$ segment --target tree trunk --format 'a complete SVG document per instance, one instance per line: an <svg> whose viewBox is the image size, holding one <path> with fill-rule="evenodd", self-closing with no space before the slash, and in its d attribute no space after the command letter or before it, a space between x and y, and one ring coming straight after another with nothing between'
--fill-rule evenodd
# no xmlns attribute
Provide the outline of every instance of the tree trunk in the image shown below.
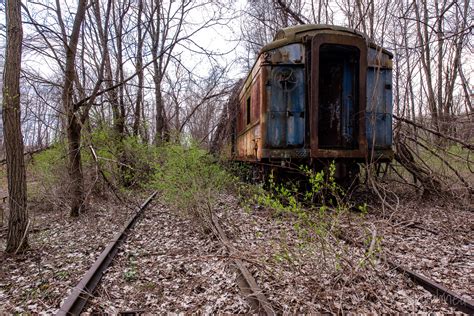
<svg viewBox="0 0 474 316"><path fill-rule="evenodd" d="M82 127L79 116L79 110L74 103L73 98L73 88L76 75L75 68L75 64L78 42L82 23L85 17L87 0L79 0L78 7L74 22L73 29L71 33L69 44L66 49L66 56L65 79L63 89L62 100L67 116L68 161L69 161L68 171L70 179L71 208L70 215L74 217L78 216L83 208L85 203L84 184L82 169L82 165L80 149L81 145L81 135Z"/></svg>
<svg viewBox="0 0 474 316"><path fill-rule="evenodd" d="M124 2L112 1L112 5L114 6L113 13L113 21L114 28L116 35L116 71L115 76L119 82L124 82L125 78L123 66L124 65L123 58L123 23L126 13L130 7L130 2ZM119 139L123 139L125 135L125 120L126 111L125 113L124 89L124 85L120 85L118 89L118 106L114 113L114 129L119 137ZM116 4L119 6L115 9Z"/></svg>
<svg viewBox="0 0 474 316"><path fill-rule="evenodd" d="M137 97L136 101L134 114L133 135L138 137L140 130L140 126L141 108L143 105L143 89L144 75L142 67L143 67L143 45L144 37L142 34L142 18L143 4L142 0L139 0L138 3L137 29L138 37L137 46L136 67L136 71L138 74L138 80Z"/></svg>
<svg viewBox="0 0 474 316"><path fill-rule="evenodd" d="M25 168L23 150L24 152L23 138L21 132L20 109L20 89L19 87L20 79L22 41L21 0L7 0L6 5L7 41L4 73L3 102L3 119L6 154L9 200L9 215L7 239L6 252L10 253L26 249L28 246L27 228L28 224L26 175Z"/></svg>
<svg viewBox="0 0 474 316"><path fill-rule="evenodd" d="M81 135L82 127L77 116L72 113L68 113L68 124L67 128L68 148L68 154L69 166L68 171L71 184L71 207L70 216L77 217L83 209L85 196L84 191L84 181L82 169L81 148Z"/></svg>
<svg viewBox="0 0 474 316"><path fill-rule="evenodd" d="M429 17L426 0L421 1L422 8L418 8L415 1L415 8L417 31L418 38L420 43L422 68L425 74L427 86L427 91L428 103L432 121L432 126L439 132L438 111L436 101L435 93L432 81L432 76L430 46L430 38L428 30ZM423 21L421 15L421 10L423 13Z"/></svg>

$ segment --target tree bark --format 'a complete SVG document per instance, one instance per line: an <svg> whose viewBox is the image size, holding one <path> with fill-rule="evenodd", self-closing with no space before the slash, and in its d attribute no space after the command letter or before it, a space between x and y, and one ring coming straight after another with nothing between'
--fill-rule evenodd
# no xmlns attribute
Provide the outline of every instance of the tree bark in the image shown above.
<svg viewBox="0 0 474 316"><path fill-rule="evenodd" d="M427 0L421 1L422 8L418 8L416 2L414 2L415 6L416 21L417 29L417 34L420 42L421 54L421 60L427 83L427 89L428 103L430 111L432 122L432 126L439 132L439 122L438 111L436 101L435 93L432 81L431 57L430 50L430 38L428 30L429 21L429 17L427 5ZM421 10L423 10L423 21L421 15Z"/></svg>
<svg viewBox="0 0 474 316"><path fill-rule="evenodd" d="M137 97L136 101L134 114L133 135L138 137L140 129L141 108L143 105L143 89L144 75L142 67L143 67L143 45L144 37L142 34L142 20L143 4L142 0L138 0L138 5L137 28L138 37L137 46L136 67L136 71L138 74L138 80Z"/></svg>
<svg viewBox="0 0 474 316"><path fill-rule="evenodd" d="M81 155L80 149L81 145L81 138L82 126L78 112L79 108L74 104L73 95L73 88L76 75L75 68L75 63L78 43L82 23L85 17L86 8L87 4L87 0L79 0L78 7L71 34L69 43L66 48L66 56L65 79L63 88L62 101L66 111L67 119L68 158L69 163L68 170L71 183L71 206L70 215L77 218L84 206L85 199Z"/></svg>
<svg viewBox="0 0 474 316"><path fill-rule="evenodd" d="M123 58L123 21L127 12L130 7L130 1L122 2L111 1L114 7L113 14L114 28L116 35L116 75L118 82L124 82L125 78L123 66L124 65ZM124 136L125 132L125 120L126 111L125 113L124 89L124 85L120 85L118 88L118 103L116 109L114 109L114 129L121 140ZM119 5L115 10L115 4ZM112 85L107 88L112 89Z"/></svg>
<svg viewBox="0 0 474 316"><path fill-rule="evenodd" d="M22 44L21 0L7 0L6 5L7 43L4 73L3 100L3 120L7 167L8 188L9 196L8 200L10 213L9 215L6 252L11 253L26 249L28 246L28 235L27 229L28 223L26 175L25 168L23 151L24 151L23 139L21 131L20 98L20 76Z"/></svg>

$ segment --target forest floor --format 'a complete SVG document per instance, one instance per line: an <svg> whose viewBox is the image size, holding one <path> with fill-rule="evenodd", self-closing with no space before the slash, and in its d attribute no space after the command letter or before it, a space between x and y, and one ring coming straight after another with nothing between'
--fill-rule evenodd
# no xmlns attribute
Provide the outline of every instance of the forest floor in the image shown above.
<svg viewBox="0 0 474 316"><path fill-rule="evenodd" d="M55 313L69 292L78 282L117 231L122 227L134 208L119 203L110 196L106 195L91 196L89 209L77 219L70 218L68 210L45 205L41 202L30 201L29 207L30 219L29 249L26 253L11 256L4 253L6 238L6 229L2 230L0 237L0 259L2 263L0 267L0 314L21 313Z"/></svg>
<svg viewBox="0 0 474 316"><path fill-rule="evenodd" d="M297 214L263 207L243 195L222 191L216 196L213 211L232 243L231 253L214 236L204 233L201 226L181 210L164 205L159 195L145 211L104 276L93 299L89 301L86 311L116 314L127 311L141 311L149 313L180 312L227 313L248 313L252 310L236 284L237 274L233 262L236 257L243 260L277 313L354 312L358 313L427 312L451 313L455 311L442 298L431 294L378 258L384 256L442 284L468 299L474 299L474 236L473 205L465 205L437 197L423 198L406 187L393 187L400 199L398 204L384 205L367 188L355 193L352 203L367 206L359 210L330 214L330 227L312 226L312 230L329 230L329 234L311 233ZM2 211L2 227L0 231L0 313L55 313L72 289L79 281L108 243L146 196L144 192L128 192L125 203L99 185L89 196L89 208L77 219L70 218L60 185L52 192L40 188L40 181L31 176L28 184L30 221L29 249L26 253L11 256L4 253L6 238L6 220L3 212L7 201L0 200ZM0 198L7 196L5 176L0 183ZM347 243L344 238L353 240L364 246Z"/></svg>
<svg viewBox="0 0 474 316"><path fill-rule="evenodd" d="M276 311L280 313L347 312L367 313L404 312L455 312L444 300L431 294L363 249L346 243L333 236L308 240L302 238L295 219L287 214L278 214L256 205L249 207L231 193L221 193L214 210L235 249L230 256L219 241L203 233L195 223L177 210L161 205L159 197L148 207L102 280L95 297L88 303L87 312L117 313L126 311L161 312L248 313L251 309L238 289L232 259L239 258L244 261ZM91 198L89 211L78 219L70 219L66 210L33 208L31 232L29 241L31 248L26 254L9 256L0 251L2 263L0 270L0 313L55 313L62 302L113 236L122 226L135 206L127 207L110 195L99 195ZM377 254L389 254L393 259L471 299L474 295L474 246L472 209L423 200L407 192L400 201L396 212L386 210L378 203L369 206L367 215L349 211L339 217L341 232L357 241L377 240ZM4 248L5 234L0 235L0 248Z"/></svg>

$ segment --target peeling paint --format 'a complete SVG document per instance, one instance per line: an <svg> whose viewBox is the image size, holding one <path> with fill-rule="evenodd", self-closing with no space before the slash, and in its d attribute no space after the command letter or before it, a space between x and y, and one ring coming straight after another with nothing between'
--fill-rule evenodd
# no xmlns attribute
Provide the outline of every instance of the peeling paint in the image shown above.
<svg viewBox="0 0 474 316"><path fill-rule="evenodd" d="M304 28L287 29L295 38L289 39L284 36L264 47L240 92L240 113L238 119L236 149L238 159L248 161L266 159L313 159L326 158L365 159L369 154L369 149L376 149L375 156L390 159L393 155L392 146L392 54L367 40L357 32L352 33L349 29L309 26ZM325 45L332 48L325 53L320 49Z"/></svg>

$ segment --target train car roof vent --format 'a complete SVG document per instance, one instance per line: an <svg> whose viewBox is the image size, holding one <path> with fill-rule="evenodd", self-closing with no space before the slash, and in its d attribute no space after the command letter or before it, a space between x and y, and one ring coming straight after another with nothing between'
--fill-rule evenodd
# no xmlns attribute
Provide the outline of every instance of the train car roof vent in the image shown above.
<svg viewBox="0 0 474 316"><path fill-rule="evenodd" d="M274 40L284 39L285 37L285 31L282 29L280 29L275 35L273 40L276 41Z"/></svg>

